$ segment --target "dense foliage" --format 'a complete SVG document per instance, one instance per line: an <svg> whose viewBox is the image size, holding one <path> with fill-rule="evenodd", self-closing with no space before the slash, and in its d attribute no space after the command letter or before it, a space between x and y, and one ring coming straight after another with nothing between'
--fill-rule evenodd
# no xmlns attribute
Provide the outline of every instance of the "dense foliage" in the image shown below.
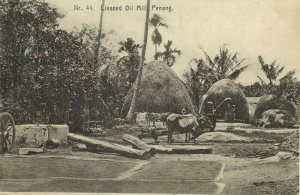
<svg viewBox="0 0 300 195"><path fill-rule="evenodd" d="M227 78L232 80L236 80L240 75L244 71L245 71L248 65L242 65L245 59L239 60L237 53L232 53L223 45L220 49L218 54L216 54L214 58L210 57L203 49L204 58L195 59L191 60L191 65L189 71L185 72L183 76L184 76L186 85L188 87L194 103L196 107L198 107L201 96L205 94L210 87L216 82L223 79Z"/></svg>
<svg viewBox="0 0 300 195"><path fill-rule="evenodd" d="M90 107L102 109L106 105L104 100L110 94L100 93L104 91L103 79L100 79L99 68L108 64L115 58L106 47L101 47L100 60L98 64L93 64L96 30L86 25L79 31L69 33L58 28L58 24L57 20L63 16L57 12L55 8L50 7L47 3L36 1L13 0L13 1L1 1L0 26L1 39L0 50L0 57L1 69L0 73L1 85L1 96L3 104L2 111L8 111L13 113L18 123L23 123L34 122L41 120L45 123L63 123L71 121L70 125L72 129L80 130L83 122L87 116L86 112Z"/></svg>
<svg viewBox="0 0 300 195"><path fill-rule="evenodd" d="M113 118L127 114L122 112L128 91L137 83L142 67L142 58L139 52L142 46L135 42L133 38L129 38L119 43L119 52L114 52L103 44L107 38L107 34L103 33L98 34L98 29L85 24L79 29L69 32L59 28L58 20L65 17L47 3L37 0L1 0L0 6L0 112L5 111L11 112L18 123L68 123L73 131L81 131L84 122L92 120L104 120L104 125L110 125ZM248 66L243 64L245 59L239 59L237 53L232 53L223 45L217 54L211 58L203 49L203 57L191 60L190 68L184 73L184 82L191 95L195 108L198 109L200 99L216 81L227 78L235 81ZM295 71L290 71L281 77L283 70L275 61L267 65L259 55L258 60L268 82L259 77L260 81L248 86L240 86L247 96L261 96L267 93L275 95L276 100L282 99L294 102L299 105L300 99L300 84L294 77ZM155 59L160 59L170 66L176 62L176 56L181 54L180 50L172 48L172 41L167 41L163 51L157 51L157 47L162 43L162 36L159 31L160 26L168 27L159 15L154 14L152 18L146 17L145 28L145 35L149 24L154 28L151 38L155 48ZM143 46L144 54L146 49L146 40L144 40Z"/></svg>

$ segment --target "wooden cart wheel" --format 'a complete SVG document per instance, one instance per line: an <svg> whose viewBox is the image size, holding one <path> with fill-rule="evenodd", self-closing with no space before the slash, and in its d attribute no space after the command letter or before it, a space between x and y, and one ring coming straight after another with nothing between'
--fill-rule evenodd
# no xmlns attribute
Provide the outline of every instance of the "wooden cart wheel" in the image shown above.
<svg viewBox="0 0 300 195"><path fill-rule="evenodd" d="M3 155L6 152L10 152L13 148L15 144L15 125L14 120L11 114L7 112L2 112L4 113L0 113L0 151Z"/></svg>

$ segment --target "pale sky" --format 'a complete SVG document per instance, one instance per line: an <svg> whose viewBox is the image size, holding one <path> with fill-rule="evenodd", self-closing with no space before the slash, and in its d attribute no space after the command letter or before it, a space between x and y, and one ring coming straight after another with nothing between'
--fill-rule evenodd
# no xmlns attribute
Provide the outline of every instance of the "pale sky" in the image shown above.
<svg viewBox="0 0 300 195"><path fill-rule="evenodd" d="M240 58L246 58L245 64L252 65L240 77L237 81L246 84L250 84L257 81L257 75L265 78L260 68L257 58L258 55L262 55L266 63L270 63L275 59L280 65L285 66L285 71L296 69L296 77L300 78L300 70L299 66L300 56L300 0L152 0L150 4L158 6L172 6L173 12L151 10L150 15L156 13L163 17L169 28L160 28L164 44L168 40L173 40L173 47L181 50L182 54L174 65L173 69L179 77L182 77L183 71L188 69L191 58L198 58L203 57L202 48L211 56L215 55L222 44L228 44L228 48L233 52L238 52ZM145 11L136 11L137 5L146 5L146 0L106 0L106 6L122 6L123 11L104 11L103 32L109 32L113 30L114 33L108 35L109 42L114 49L118 50L118 42L130 37L140 44L143 42ZM45 0L58 10L66 16L60 21L60 28L70 31L75 27L79 28L84 23L98 27L100 12L100 7L102 0ZM149 35L146 56L146 61L152 61L154 52L154 47L151 41L151 34L154 28L149 28ZM124 11L126 5L133 5L134 11ZM74 5L82 6L83 10L79 11L74 10ZM85 10L90 4L94 10ZM157 49L163 51L163 44Z"/></svg>

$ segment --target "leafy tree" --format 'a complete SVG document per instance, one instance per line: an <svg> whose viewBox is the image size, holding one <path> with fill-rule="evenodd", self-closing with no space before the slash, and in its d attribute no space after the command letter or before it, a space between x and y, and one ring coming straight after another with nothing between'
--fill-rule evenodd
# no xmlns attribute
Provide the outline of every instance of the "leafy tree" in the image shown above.
<svg viewBox="0 0 300 195"><path fill-rule="evenodd" d="M103 89L104 85L99 73L99 69L115 60L110 50L101 46L98 65L94 63L94 53L96 45L96 30L85 25L80 31L76 31L69 33L63 30L58 29L58 24L57 20L63 16L58 13L56 9L50 7L48 3L32 0L6 0L0 2L2 10L0 13L0 38L1 42L0 47L0 58L1 68L0 75L1 83L0 88L3 101L3 110L12 112L19 123L34 122L38 111L43 110L46 114L43 122L48 123L58 123L67 122L68 109L71 108L69 117L74 123L70 124L71 130L80 130L84 119L84 110L96 107L100 108L109 103L104 102L105 96L111 97L110 93L106 95Z"/></svg>
<svg viewBox="0 0 300 195"><path fill-rule="evenodd" d="M155 56L156 56L156 60L158 58L162 58L164 62L166 62L169 67L174 66L172 65L176 62L176 58L174 54L177 54L179 56L181 55L181 51L176 48L174 49L171 48L173 42L169 40L168 40L167 44L164 44L165 51L161 52L157 52Z"/></svg>
<svg viewBox="0 0 300 195"><path fill-rule="evenodd" d="M266 91L266 87L265 85L261 85L261 83L257 82L256 82L252 84L247 86L242 86L244 85L239 84L240 87L243 91L245 95L245 96L250 97L259 97L265 95Z"/></svg>
<svg viewBox="0 0 300 195"><path fill-rule="evenodd" d="M157 54L157 46L159 46L162 42L162 36L159 31L158 29L161 25L162 26L167 28L168 27L166 23L163 22L163 18L159 15L157 14L153 14L152 18L150 20L150 25L154 27L154 30L151 36L152 41L155 46L155 51L154 58L156 61L158 57Z"/></svg>
<svg viewBox="0 0 300 195"><path fill-rule="evenodd" d="M52 63L53 59L51 54L53 50L50 45L54 43L55 39L55 31L58 25L57 19L62 17L62 15L58 13L56 9L50 7L47 3L35 1L13 0L9 1L5 0L0 2L1 11L0 14L0 59L1 69L0 73L1 93L3 101L10 102L10 105L19 105L16 107L11 107L11 111L17 114L32 115L35 108L38 104L28 103L28 101L37 101L41 100L41 96L45 93L46 89L42 89L41 85L45 86L50 85L49 77L48 73L53 69ZM38 90L42 93L33 94L33 92ZM45 40L48 40L49 44L45 44ZM19 109L25 112L18 112ZM7 106L4 108L9 110ZM20 119L23 117L16 117Z"/></svg>

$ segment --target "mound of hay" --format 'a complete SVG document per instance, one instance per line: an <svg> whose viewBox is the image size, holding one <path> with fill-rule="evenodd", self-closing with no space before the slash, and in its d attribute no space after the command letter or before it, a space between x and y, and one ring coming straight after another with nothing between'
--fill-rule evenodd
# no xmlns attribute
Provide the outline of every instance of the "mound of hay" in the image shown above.
<svg viewBox="0 0 300 195"><path fill-rule="evenodd" d="M248 142L253 141L249 138L237 135L231 133L219 132L207 132L209 133L205 133L198 137L196 140L202 142L207 142L211 141L216 142Z"/></svg>
<svg viewBox="0 0 300 195"><path fill-rule="evenodd" d="M264 127L273 128L278 128L283 127L290 128L294 126L296 122L295 118L291 116L288 112L284 110L275 109L271 109L262 113L262 118L258 120L260 124L260 126Z"/></svg>
<svg viewBox="0 0 300 195"><path fill-rule="evenodd" d="M231 80L227 79L223 79L213 84L207 92L203 99L201 103L200 110L201 113L205 112L204 111L205 104L209 101L213 102L215 108L226 98L231 98L232 102L231 103L235 105L235 115L237 120L242 120L240 121L248 122L250 117L249 112L249 106L246 97L241 89ZM225 103L224 105L219 108L221 109L218 109L217 113L221 118L225 118L224 117L226 109Z"/></svg>
<svg viewBox="0 0 300 195"><path fill-rule="evenodd" d="M280 100L276 99L274 95L265 95L261 97L256 107L256 109L254 115L254 120L261 119L262 117L262 115L265 111L273 109L284 110L297 120L298 120L297 112L297 108L296 104L290 101L286 100Z"/></svg>
<svg viewBox="0 0 300 195"><path fill-rule="evenodd" d="M175 72L168 67L165 63L158 61L154 61L144 66L138 97L138 101L136 107L136 112L148 112L161 113L166 112L181 113L181 111L184 107L186 109L187 113L191 113L195 114L195 110L193 106L192 101L185 86L175 73ZM124 106L123 114L128 112L130 105L133 93L133 87L129 91Z"/></svg>

